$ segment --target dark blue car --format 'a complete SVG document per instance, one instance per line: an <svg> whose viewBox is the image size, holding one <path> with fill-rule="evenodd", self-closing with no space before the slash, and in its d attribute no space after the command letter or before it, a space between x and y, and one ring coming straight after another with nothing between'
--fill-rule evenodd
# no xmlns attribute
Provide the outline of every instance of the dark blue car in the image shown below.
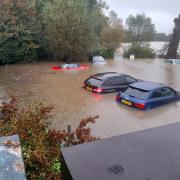
<svg viewBox="0 0 180 180"><path fill-rule="evenodd" d="M166 86L166 85L154 82L141 81L141 82L134 83L130 85L129 86L124 92L119 92L116 98L117 102L121 102L123 104L133 107L143 109L149 109L162 105L178 100L180 100L180 92L175 91L175 90L170 87Z"/></svg>

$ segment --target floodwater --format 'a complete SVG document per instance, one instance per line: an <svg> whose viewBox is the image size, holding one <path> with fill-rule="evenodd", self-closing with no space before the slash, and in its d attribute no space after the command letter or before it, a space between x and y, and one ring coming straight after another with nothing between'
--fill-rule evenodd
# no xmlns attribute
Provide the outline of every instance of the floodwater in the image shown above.
<svg viewBox="0 0 180 180"><path fill-rule="evenodd" d="M25 105L37 100L44 100L46 104L51 104L55 106L52 118L52 126L58 129L62 129L66 128L67 124L71 124L73 129L77 126L81 119L90 116L99 115L100 117L92 128L93 134L99 137L104 138L136 131L172 123L180 121L179 115L180 111L180 102L176 102L147 111L143 111L117 104L115 100L116 93L99 95L97 94L93 94L81 88L84 80L89 76L95 73L114 71L128 74L136 78L146 80L155 81L167 84L180 91L180 65L173 65L164 63L162 59L147 59L131 61L129 60L124 59L120 60L114 60L108 61L107 65L90 65L89 70L78 71L74 70L70 71L55 71L51 70L52 66L57 65L57 62L46 62L27 64L16 65L0 66L0 87L3 86L8 93L16 93Z"/></svg>

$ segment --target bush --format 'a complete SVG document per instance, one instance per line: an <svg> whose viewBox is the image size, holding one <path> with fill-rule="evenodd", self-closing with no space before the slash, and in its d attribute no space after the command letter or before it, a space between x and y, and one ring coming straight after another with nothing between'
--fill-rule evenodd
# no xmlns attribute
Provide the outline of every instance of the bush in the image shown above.
<svg viewBox="0 0 180 180"><path fill-rule="evenodd" d="M111 47L105 49L101 49L93 53L93 55L100 55L104 57L105 58L114 58L115 48L109 48Z"/></svg>
<svg viewBox="0 0 180 180"><path fill-rule="evenodd" d="M134 54L136 58L154 58L155 56L154 52L153 54L153 49L149 47L149 44L141 44L133 43L127 51L125 51L124 56L124 57L129 58L131 54Z"/></svg>
<svg viewBox="0 0 180 180"><path fill-rule="evenodd" d="M0 64L14 63L19 62L28 62L37 59L37 50L38 46L35 45L32 40L30 35L28 33L24 33L0 33Z"/></svg>
<svg viewBox="0 0 180 180"><path fill-rule="evenodd" d="M103 49L102 52L103 57L106 58L114 58L115 48L106 48L108 49Z"/></svg>
<svg viewBox="0 0 180 180"><path fill-rule="evenodd" d="M36 102L31 105L24 107L20 107L17 101L17 98L13 96L9 103L3 103L3 107L0 107L0 128L1 126L0 136L7 136L15 134L19 134L21 142L22 148L23 157L25 164L26 173L28 179L61 179L60 175L62 170L60 159L60 147L74 145L92 141L96 140L97 138L92 136L91 131L89 127L87 127L88 123L94 123L98 116L94 117L90 117L81 121L79 127L72 132L62 131L58 131L54 129L49 129L50 122L49 119L51 117L50 114L54 108L53 106L46 107L41 103Z"/></svg>

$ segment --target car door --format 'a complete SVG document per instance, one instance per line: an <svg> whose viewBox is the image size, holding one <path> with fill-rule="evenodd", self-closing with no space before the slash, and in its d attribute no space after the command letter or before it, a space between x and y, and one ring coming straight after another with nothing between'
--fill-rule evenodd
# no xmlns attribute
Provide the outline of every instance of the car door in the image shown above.
<svg viewBox="0 0 180 180"><path fill-rule="evenodd" d="M105 89L108 91L120 91L126 89L128 85L127 84L124 77L114 77L116 78L112 78L105 81L103 85L104 86L104 90Z"/></svg>
<svg viewBox="0 0 180 180"><path fill-rule="evenodd" d="M116 91L115 90L115 86L116 88L115 84L116 84L115 78L110 78L112 79L107 79L102 85L102 87L105 91L110 92Z"/></svg>
<svg viewBox="0 0 180 180"><path fill-rule="evenodd" d="M163 87L161 88L160 88L154 91L151 97L150 101L151 107L155 107L161 105L174 101L176 99L176 95L175 91L168 87Z"/></svg>
<svg viewBox="0 0 180 180"><path fill-rule="evenodd" d="M131 84L135 82L136 82L136 80L128 76L126 76L119 78L117 81L117 87L116 88L121 91L123 91L127 89L129 84Z"/></svg>

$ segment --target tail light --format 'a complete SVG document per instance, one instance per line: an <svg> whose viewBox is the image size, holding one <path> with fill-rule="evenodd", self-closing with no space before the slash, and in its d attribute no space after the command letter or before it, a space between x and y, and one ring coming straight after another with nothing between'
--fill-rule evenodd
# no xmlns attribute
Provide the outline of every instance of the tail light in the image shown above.
<svg viewBox="0 0 180 180"><path fill-rule="evenodd" d="M116 101L120 101L121 97L120 96L116 96Z"/></svg>
<svg viewBox="0 0 180 180"><path fill-rule="evenodd" d="M133 105L138 108L143 109L145 108L145 104L135 103Z"/></svg>
<svg viewBox="0 0 180 180"><path fill-rule="evenodd" d="M85 85L87 84L83 83L83 87L87 86Z"/></svg>
<svg viewBox="0 0 180 180"><path fill-rule="evenodd" d="M94 88L94 90L93 88L94 92L101 93L102 91L102 89L100 88Z"/></svg>

